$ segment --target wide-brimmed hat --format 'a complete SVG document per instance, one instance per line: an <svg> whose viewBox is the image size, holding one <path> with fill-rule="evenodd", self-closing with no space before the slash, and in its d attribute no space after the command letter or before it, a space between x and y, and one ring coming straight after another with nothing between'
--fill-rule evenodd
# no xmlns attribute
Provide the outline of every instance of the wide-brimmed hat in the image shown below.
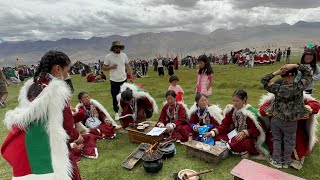
<svg viewBox="0 0 320 180"><path fill-rule="evenodd" d="M118 41L113 41L112 43L112 47L111 45L110 51L113 51L113 48L116 46L120 47L121 50L124 50L125 46L123 45Z"/></svg>

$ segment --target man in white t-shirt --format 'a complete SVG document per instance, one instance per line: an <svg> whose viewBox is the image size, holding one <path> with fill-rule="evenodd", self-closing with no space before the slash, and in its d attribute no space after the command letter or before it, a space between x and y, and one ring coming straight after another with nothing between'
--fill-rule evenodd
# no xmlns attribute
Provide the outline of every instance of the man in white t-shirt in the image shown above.
<svg viewBox="0 0 320 180"><path fill-rule="evenodd" d="M124 50L125 46L121 45L119 41L114 41L111 48L110 49L110 53L106 55L104 63L105 63L102 68L104 70L110 71L110 72L111 94L113 99L113 109L115 113L115 120L119 120L119 116L118 111L119 109L117 100L116 96L119 94L120 90L120 86L125 82L127 82L127 73L131 83L132 81L133 83L133 78L132 71L129 65L129 61L127 55L120 50Z"/></svg>

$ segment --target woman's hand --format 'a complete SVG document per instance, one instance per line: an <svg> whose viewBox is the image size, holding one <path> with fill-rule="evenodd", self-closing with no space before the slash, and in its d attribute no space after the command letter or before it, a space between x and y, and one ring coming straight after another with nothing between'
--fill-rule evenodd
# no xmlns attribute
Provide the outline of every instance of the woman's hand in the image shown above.
<svg viewBox="0 0 320 180"><path fill-rule="evenodd" d="M208 137L212 136L212 133L211 132L207 132L203 134L205 136L203 137Z"/></svg>
<svg viewBox="0 0 320 180"><path fill-rule="evenodd" d="M246 138L246 134L242 131L238 133L235 137L237 141L241 141L242 139Z"/></svg>
<svg viewBox="0 0 320 180"><path fill-rule="evenodd" d="M75 142L77 145L83 144L84 140L84 139L80 134L79 137Z"/></svg>
<svg viewBox="0 0 320 180"><path fill-rule="evenodd" d="M198 131L201 126L199 125L195 125L194 128L194 129L197 133Z"/></svg>
<svg viewBox="0 0 320 180"><path fill-rule="evenodd" d="M173 129L171 127L167 126L166 129L166 133L170 133Z"/></svg>

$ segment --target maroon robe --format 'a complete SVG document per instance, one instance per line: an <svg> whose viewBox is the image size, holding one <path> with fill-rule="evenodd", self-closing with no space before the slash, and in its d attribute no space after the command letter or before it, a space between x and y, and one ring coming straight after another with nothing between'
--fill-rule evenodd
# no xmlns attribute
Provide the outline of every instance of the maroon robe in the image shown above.
<svg viewBox="0 0 320 180"><path fill-rule="evenodd" d="M217 129L219 134L215 136L215 140L217 141L221 140L228 141L228 143L232 151L236 153L248 152L253 155L258 155L259 153L255 147L255 142L256 138L260 135L260 132L256 126L253 119L251 119L247 116L245 120L247 125L246 129L249 135L250 136L242 139L243 140L238 141L236 140L236 136L231 139L231 142L228 138L227 134L236 128L235 125L234 121L238 121L238 119L233 119L233 113L235 109L236 108L232 108L225 116L225 117L222 121L221 125L216 128Z"/></svg>
<svg viewBox="0 0 320 180"><path fill-rule="evenodd" d="M190 127L194 124L200 124L198 125L202 126L206 125L204 121L200 121L200 119L197 113L197 111L193 111L195 112L191 112L191 113L188 126L189 126L190 132L192 132L192 136L194 140L198 134L198 132L196 132ZM210 112L208 112L206 118L205 116L206 120L208 117L210 120L210 124L214 126L212 127L216 127L219 126L219 121L220 120L216 119L210 115ZM207 106L209 107L212 105Z"/></svg>
<svg viewBox="0 0 320 180"><path fill-rule="evenodd" d="M158 121L156 126L158 126L161 124L163 124L165 128L168 124L173 123L174 128L172 133L169 138L167 138L168 141L175 138L179 141L184 142L188 141L188 137L190 132L191 132L187 121L187 112L185 108L182 104L178 103L169 107L168 103L166 103L163 107ZM170 116L175 119L170 120ZM169 112L167 111L168 109L169 108Z"/></svg>
<svg viewBox="0 0 320 180"><path fill-rule="evenodd" d="M143 97L136 100L137 102L137 110L136 119L136 123L140 123L141 122L146 121L146 119L151 117L153 113L153 105L150 100L147 97ZM122 110L121 116L124 116L128 114L132 114L134 113L132 109L129 104L127 104L121 100L120 101L120 105L123 111ZM121 118L120 121L123 128L124 128L128 127L130 123L133 123L133 118L131 117Z"/></svg>
<svg viewBox="0 0 320 180"><path fill-rule="evenodd" d="M99 108L95 107L94 107L97 111L99 117L98 117L101 122L101 123L98 128L92 129L94 128L90 128L90 133L96 135L97 138L100 139L106 139L113 138L115 135L114 127L110 124L105 123L106 116ZM76 119L76 122L82 122L82 124L85 124L87 119L89 118L89 115L85 112L84 107L85 106L80 106L78 112L74 114L74 118ZM85 105L86 109L90 109L90 105Z"/></svg>

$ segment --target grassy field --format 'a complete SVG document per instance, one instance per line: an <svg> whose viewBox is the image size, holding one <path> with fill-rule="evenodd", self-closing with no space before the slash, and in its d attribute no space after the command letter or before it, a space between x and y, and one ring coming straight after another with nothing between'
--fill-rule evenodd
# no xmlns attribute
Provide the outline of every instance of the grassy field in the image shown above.
<svg viewBox="0 0 320 180"><path fill-rule="evenodd" d="M118 132L116 140L99 140L97 145L99 153L99 158L95 160L92 159L82 158L79 166L83 180L112 179L135 179L144 180L150 179L161 180L172 179L173 172L178 172L183 169L193 169L197 171L214 168L214 172L202 176L202 179L233 179L229 172L241 159L237 156L232 155L217 165L212 165L192 157L187 156L185 147L177 143L177 153L173 158L164 161L163 169L158 174L149 174L144 171L141 161L131 171L127 170L120 166L121 163L139 144L131 144L128 139L128 134ZM260 82L260 78L264 75L274 71L281 66L283 62L272 65L255 67L251 69L242 68L235 65L213 65L215 74L213 86L213 94L208 101L213 104L218 104L223 108L228 104L232 103L231 96L234 90L239 89L243 89L247 91L249 95L248 103L257 108L259 97L266 92ZM110 93L110 83L87 83L86 79L77 75L73 75L72 78L75 88L75 94L72 99L72 105L76 105L77 101L76 96L80 91L88 91L92 98L99 100L113 116L112 105L112 101ZM135 83L142 83L143 85L155 99L160 108L165 98L165 94L169 84L168 81L169 77L167 74L163 77L159 77L154 73L152 68L150 68L148 77L136 80ZM304 168L298 172L291 168L284 171L294 175L308 179L320 179L320 148L317 144L312 154L306 157ZM196 82L196 69L190 70L181 68L174 73L180 78L180 84L185 92L184 98L189 107L193 104L194 98L194 92L193 88ZM21 85L16 86L12 84L9 88L8 108L0 109L0 119L3 119L6 111L14 108L17 104L17 98ZM11 179L11 167L0 157L0 179ZM0 127L0 141L2 143L8 132L2 124ZM320 83L316 81L314 96L320 100ZM157 120L159 114L155 114L152 118L153 122ZM258 162L268 165L268 163L263 161ZM298 62L298 58L293 58L295 62Z"/></svg>

